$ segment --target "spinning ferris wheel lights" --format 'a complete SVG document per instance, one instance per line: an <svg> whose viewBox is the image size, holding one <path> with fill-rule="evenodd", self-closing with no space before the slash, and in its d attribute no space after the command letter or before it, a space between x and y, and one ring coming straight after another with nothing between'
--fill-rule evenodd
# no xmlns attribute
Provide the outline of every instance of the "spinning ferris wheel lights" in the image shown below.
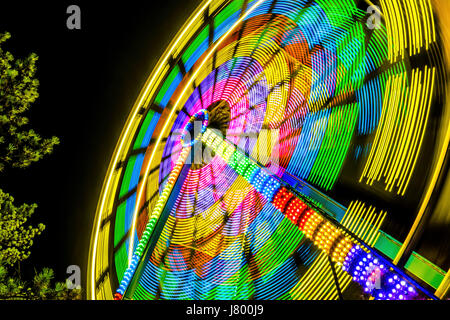
<svg viewBox="0 0 450 320"><path fill-rule="evenodd" d="M177 36L149 79L131 114L111 164L99 204L91 252L91 296L109 300L117 288L130 299L338 299L337 284L342 292L351 294L357 281L378 299L411 299L410 285L420 297L432 297L433 289L444 292L446 266L413 251L415 234L433 202L432 196L439 184L448 140L436 144L436 130L446 128L442 92L444 86L437 25L430 1L379 1L379 27L370 29L373 16L364 10L368 4L363 1L229 1L205 1ZM201 128L217 129L225 138L225 143L206 130L202 137L203 146L215 152L207 161L177 167L177 159L186 147L197 149L200 144L179 139L178 134L205 109L209 118ZM384 278L391 291L373 292L373 280ZM385 268L373 269L368 277L363 273L374 266L373 258ZM346 266L333 269L329 259L344 263L348 257Z"/></svg>

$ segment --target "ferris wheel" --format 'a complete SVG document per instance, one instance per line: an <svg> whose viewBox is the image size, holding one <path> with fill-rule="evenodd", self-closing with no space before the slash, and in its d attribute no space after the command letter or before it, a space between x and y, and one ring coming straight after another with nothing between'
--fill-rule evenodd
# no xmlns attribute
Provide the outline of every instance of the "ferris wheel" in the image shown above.
<svg viewBox="0 0 450 320"><path fill-rule="evenodd" d="M99 200L91 240L88 282L88 299L314 299L372 298L377 299L439 299L448 289L448 275L445 270L414 251L414 242L421 220L432 204L432 194L439 187L449 136L444 93L446 84L438 24L428 0L409 1L299 0L204 0L173 40L149 77L131 111L112 157Z"/></svg>

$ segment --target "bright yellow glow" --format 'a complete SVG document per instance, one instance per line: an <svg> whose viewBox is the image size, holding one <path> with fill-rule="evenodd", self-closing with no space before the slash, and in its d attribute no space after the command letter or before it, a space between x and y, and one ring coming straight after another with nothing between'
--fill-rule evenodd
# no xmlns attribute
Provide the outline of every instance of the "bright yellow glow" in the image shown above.
<svg viewBox="0 0 450 320"><path fill-rule="evenodd" d="M405 252L407 246L411 240L419 224L422 219L424 213L436 185L438 179L440 175L445 158L447 153L450 140L450 131L449 120L450 119L446 118L447 128L443 144L435 167L429 184L428 184L426 192L422 200L415 220L405 240L396 256L393 261L396 265Z"/></svg>
<svg viewBox="0 0 450 320"><path fill-rule="evenodd" d="M359 182L365 178L368 185L373 185L374 182L383 180L386 185L385 189L391 193L395 187L397 194L404 195L411 179L421 148L427 125L435 79L435 68L425 67L424 71L416 69L412 70L411 83L408 87L406 83L406 73L390 76L387 82L384 98L382 113L371 150Z"/></svg>
<svg viewBox="0 0 450 320"><path fill-rule="evenodd" d="M435 293L435 294L438 298L443 299L446 295L448 292L450 288L450 269L449 269L446 274L446 275L437 289Z"/></svg>
<svg viewBox="0 0 450 320"><path fill-rule="evenodd" d="M427 51L430 44L436 41L435 27L430 0L380 0L381 10L384 14L384 17L386 22L388 45L389 50L388 55L391 63L395 62L399 58L404 59L407 48L410 56L418 54L424 47Z"/></svg>

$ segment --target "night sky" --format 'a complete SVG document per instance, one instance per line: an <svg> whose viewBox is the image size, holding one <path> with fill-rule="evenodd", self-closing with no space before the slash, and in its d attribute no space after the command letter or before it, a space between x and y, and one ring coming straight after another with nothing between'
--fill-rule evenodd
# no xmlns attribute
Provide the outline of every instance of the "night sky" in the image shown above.
<svg viewBox="0 0 450 320"><path fill-rule="evenodd" d="M101 188L113 150L133 104L146 79L173 37L201 1L160 0L156 1L129 1L116 3L103 1L59 1L54 3L30 1L2 2L0 10L0 32L9 31L13 37L2 46L16 57L24 57L33 51L39 56L37 76L40 82L40 97L28 113L31 126L44 137L57 136L62 141L55 149L54 153L26 169L10 169L0 176L0 188L14 196L16 205L23 203L38 203L38 208L34 215L33 224L43 223L47 226L43 234L36 238L31 257L21 267L29 279L34 273L34 268L50 267L55 270L57 280L62 281L66 278L66 267L75 264L81 266L83 286L85 288L88 251L94 216ZM72 3L81 7L81 30L68 30L66 26L66 9Z"/></svg>

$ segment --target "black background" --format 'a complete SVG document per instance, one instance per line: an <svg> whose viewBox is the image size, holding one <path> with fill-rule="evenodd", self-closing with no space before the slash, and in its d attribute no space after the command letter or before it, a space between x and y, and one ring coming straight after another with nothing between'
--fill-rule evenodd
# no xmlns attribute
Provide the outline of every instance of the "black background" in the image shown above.
<svg viewBox="0 0 450 320"><path fill-rule="evenodd" d="M0 32L9 31L13 37L2 46L17 58L24 57L33 51L39 56L37 77L40 81L39 98L28 113L31 126L44 137L58 136L62 143L55 148L54 153L26 169L10 169L0 175L0 188L14 196L16 205L23 203L37 203L38 207L33 218L34 225L42 221L46 226L44 233L36 239L31 256L20 268L29 279L41 267L50 267L54 269L57 280L62 281L66 278L66 267L73 264L80 265L82 272L82 284L85 289L88 252L95 211L100 192L113 151L131 108L147 78L170 41L199 4L199 0L160 0L156 1L123 1L117 2L95 1L56 1L52 3L41 1L2 2L0 6ZM67 6L77 4L81 10L81 30L70 30L66 28Z"/></svg>

